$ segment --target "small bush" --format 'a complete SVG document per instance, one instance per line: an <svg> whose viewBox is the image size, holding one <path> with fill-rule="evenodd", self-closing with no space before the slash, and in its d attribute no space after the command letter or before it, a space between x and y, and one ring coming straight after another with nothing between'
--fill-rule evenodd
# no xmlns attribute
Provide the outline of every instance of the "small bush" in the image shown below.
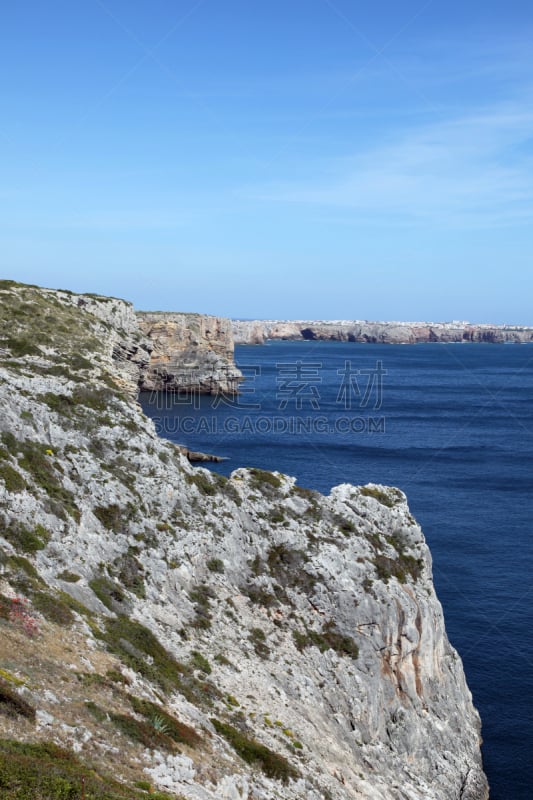
<svg viewBox="0 0 533 800"><path fill-rule="evenodd" d="M212 717L211 721L218 734L224 737L246 763L258 766L268 777L287 783L289 779L295 779L299 776L297 770L282 756L272 751L252 738L248 738L245 734L228 724Z"/></svg>
<svg viewBox="0 0 533 800"><path fill-rule="evenodd" d="M387 492L374 487L365 486L360 488L360 494L367 497L371 497L375 499L383 505L390 508L394 507L402 498L400 494L391 489Z"/></svg>
<svg viewBox="0 0 533 800"><path fill-rule="evenodd" d="M415 582L420 577L423 566L423 560L403 553L400 553L397 559L392 559L382 554L376 555L373 561L379 579L388 584L390 577L394 577L401 583L406 583L409 575Z"/></svg>
<svg viewBox="0 0 533 800"><path fill-rule="evenodd" d="M71 626L75 620L72 612L68 605L59 597L42 591L37 591L32 594L32 601L33 607L43 615L49 621L62 626Z"/></svg>
<svg viewBox="0 0 533 800"><path fill-rule="evenodd" d="M17 555L11 555L8 560L8 564L11 569L22 571L27 577L32 579L32 584L34 585L42 581L38 572L31 562L25 557Z"/></svg>
<svg viewBox="0 0 533 800"><path fill-rule="evenodd" d="M11 455L16 455L20 451L21 443L10 431L5 431L1 433L0 438L7 450Z"/></svg>
<svg viewBox="0 0 533 800"><path fill-rule="evenodd" d="M201 493L208 496L214 496L217 492L217 487L212 479L202 473L196 474L186 474L185 477L186 481L191 485L195 485Z"/></svg>
<svg viewBox="0 0 533 800"><path fill-rule="evenodd" d="M61 580L71 583L77 583L81 578L81 576L75 573L71 572L67 570L63 570L57 577Z"/></svg>
<svg viewBox="0 0 533 800"><path fill-rule="evenodd" d="M106 529L118 531L122 529L123 522L122 511L120 507L116 504L112 504L108 506L98 506L93 509L93 513Z"/></svg>
<svg viewBox="0 0 533 800"><path fill-rule="evenodd" d="M211 627L210 601L214 596L213 590L206 584L200 584L191 591L189 596L195 607L196 616L192 624L197 628L202 629L207 629Z"/></svg>
<svg viewBox="0 0 533 800"><path fill-rule="evenodd" d="M145 587L143 574L144 568L137 558L131 553L126 553L120 557L113 563L118 572L118 579L124 587L140 598L145 598Z"/></svg>
<svg viewBox="0 0 533 800"><path fill-rule="evenodd" d="M104 576L100 576L89 581L89 586L97 597L108 609L117 612L123 609L126 598L126 596L121 586L117 583Z"/></svg>
<svg viewBox="0 0 533 800"><path fill-rule="evenodd" d="M207 561L207 568L211 571L215 573L224 573L224 563L221 559L217 558L212 558Z"/></svg>
<svg viewBox="0 0 533 800"><path fill-rule="evenodd" d="M29 338L22 336L15 337L11 336L6 339L5 343L11 352L12 356L17 357L22 357L28 355L41 355L42 353L41 349Z"/></svg>
<svg viewBox="0 0 533 800"><path fill-rule="evenodd" d="M35 709L15 691L9 687L8 683L0 678L0 712L8 716L13 717L22 716L31 721L35 721Z"/></svg>
<svg viewBox="0 0 533 800"><path fill-rule="evenodd" d="M192 651L191 656L191 663L193 667L201 671L206 674L211 674L212 670L211 666L207 658L197 651Z"/></svg>
<svg viewBox="0 0 533 800"><path fill-rule="evenodd" d="M2 463L0 466L0 478L4 481L7 491L13 493L17 493L23 491L27 486L25 481L18 471L13 468L10 464Z"/></svg>
<svg viewBox="0 0 533 800"><path fill-rule="evenodd" d="M270 651L268 646L266 643L266 636L264 632L261 628L252 628L250 631L250 640L254 647L254 649L257 655L264 659L268 657Z"/></svg>
<svg viewBox="0 0 533 800"><path fill-rule="evenodd" d="M186 668L178 662L166 650L151 631L141 624L125 616L120 616L116 619L110 619L106 621L106 629L103 637L111 650L123 660L126 664L149 680L153 680L165 691L171 691L182 687L181 676L186 672Z"/></svg>
<svg viewBox="0 0 533 800"><path fill-rule="evenodd" d="M19 459L20 466L31 475L38 486L42 488L55 503L58 511L65 512L78 521L81 516L75 502L74 495L69 490L65 489L56 474L53 462L48 453L49 447L27 439L19 445L23 455Z"/></svg>
<svg viewBox="0 0 533 800"><path fill-rule="evenodd" d="M255 468L251 468L249 471L251 476L251 482L252 488L263 490L266 488L277 489L281 487L283 481L271 472Z"/></svg>
<svg viewBox="0 0 533 800"><path fill-rule="evenodd" d="M165 734L168 737L178 744L184 744L191 747L195 747L202 743L202 739L193 728L181 722L169 713L161 706L154 703L131 696L130 701L134 710L143 716L153 726L156 720L156 728L159 727Z"/></svg>
<svg viewBox="0 0 533 800"><path fill-rule="evenodd" d="M45 548L50 538L49 532L41 525L37 525L33 530L29 530L20 523L13 521L3 530L0 527L0 532L15 549L20 550L26 553L34 553Z"/></svg>
<svg viewBox="0 0 533 800"><path fill-rule="evenodd" d="M293 631L293 637L297 648L301 651L307 647L316 646L322 652L332 649L342 656L348 656L354 659L358 657L359 652L357 644L351 637L341 634L334 628L334 624L331 622L326 624L321 632L306 629L305 634L298 631Z"/></svg>

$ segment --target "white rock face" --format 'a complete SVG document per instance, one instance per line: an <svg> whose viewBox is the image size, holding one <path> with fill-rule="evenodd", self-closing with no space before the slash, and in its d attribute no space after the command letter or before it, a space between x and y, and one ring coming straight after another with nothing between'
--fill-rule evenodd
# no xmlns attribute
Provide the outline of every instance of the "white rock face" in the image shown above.
<svg viewBox="0 0 533 800"><path fill-rule="evenodd" d="M50 539L30 558L42 579L94 611L102 626L116 615L130 616L148 628L181 664L189 664L197 694L165 689L165 707L202 736L202 748L179 754L144 753L144 768L159 787L191 800L481 800L489 797L480 759L480 726L458 655L447 640L441 607L432 584L431 559L422 533L400 491L377 485L335 487L327 497L295 487L294 478L239 468L228 481L203 469L194 470L172 444L160 440L136 404L123 395L84 395L78 391L84 374L93 391L109 392L114 356L121 365L121 377L140 373L139 352L120 344L136 338L129 307L114 301L114 309L105 321L113 348L101 340L101 372L66 375L48 371L45 356L5 357L0 370L1 430L8 449L2 458L25 481L15 489L12 476L0 481L0 499L4 536L0 541L7 556L18 551L13 525L44 525ZM38 442L49 469L49 483L16 453ZM243 761L230 741L237 733L268 750ZM158 689L128 664L130 691L153 697ZM99 332L103 311L79 306L79 328ZM95 579L113 584L115 594L95 596ZM76 582L65 581L65 571L76 575ZM93 629L85 625L84 635L93 640ZM42 714L40 725L52 723ZM97 404L105 396L105 410Z"/></svg>

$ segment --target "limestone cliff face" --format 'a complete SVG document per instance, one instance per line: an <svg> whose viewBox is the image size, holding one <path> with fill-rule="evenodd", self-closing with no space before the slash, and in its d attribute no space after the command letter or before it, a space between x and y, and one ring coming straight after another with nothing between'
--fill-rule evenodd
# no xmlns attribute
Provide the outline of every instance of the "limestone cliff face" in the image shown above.
<svg viewBox="0 0 533 800"><path fill-rule="evenodd" d="M148 371L142 377L141 388L147 390L185 391L209 394L236 392L242 377L234 362L234 349L231 322L225 318L196 314L137 312L139 327L152 343L153 347Z"/></svg>
<svg viewBox="0 0 533 800"><path fill-rule="evenodd" d="M471 325L467 323L411 323L348 321L337 322L319 321L233 321L233 336L236 344L262 344L266 339L281 340L324 340L369 343L409 344L429 342L477 342L500 343L521 343L533 341L533 327L515 326Z"/></svg>
<svg viewBox="0 0 533 800"><path fill-rule="evenodd" d="M134 783L147 780L170 800L484 800L488 795L480 757L480 726L458 655L447 639L441 607L434 591L428 547L401 491L377 485L335 487L327 497L298 487L290 476L238 468L229 480L190 465L175 446L158 438L151 422L115 381L117 344L123 340L131 308L118 302L110 316L103 299L89 305L23 286L0 286L3 327L0 331L0 650L0 697L11 695L11 716L0 713L0 758L7 738L31 742L53 742L76 751L79 764L91 763L105 783L114 774L113 797L142 800ZM128 374L136 362L141 376L145 358L129 358Z"/></svg>

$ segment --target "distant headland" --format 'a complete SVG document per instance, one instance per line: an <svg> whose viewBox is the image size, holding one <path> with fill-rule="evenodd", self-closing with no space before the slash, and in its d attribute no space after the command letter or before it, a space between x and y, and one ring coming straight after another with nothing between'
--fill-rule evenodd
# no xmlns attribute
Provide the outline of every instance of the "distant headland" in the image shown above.
<svg viewBox="0 0 533 800"><path fill-rule="evenodd" d="M365 343L398 344L410 344L436 342L447 343L524 343L533 342L533 326L481 324L472 324L466 321L436 322L394 322L354 320L232 320L233 337L235 344L262 344L267 340L302 340L341 341Z"/></svg>

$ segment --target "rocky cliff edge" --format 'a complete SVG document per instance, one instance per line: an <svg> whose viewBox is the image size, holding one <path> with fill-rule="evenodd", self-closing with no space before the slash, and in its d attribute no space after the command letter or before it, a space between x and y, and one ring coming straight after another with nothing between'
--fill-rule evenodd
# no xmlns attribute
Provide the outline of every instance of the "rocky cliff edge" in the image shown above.
<svg viewBox="0 0 533 800"><path fill-rule="evenodd" d="M0 596L0 771L4 796L130 800L146 797L205 800L486 800L487 786L480 759L480 726L458 655L447 640L441 607L434 593L428 548L401 492L384 486L338 486L326 497L299 487L286 475L238 468L229 479L192 467L172 444L160 439L131 396L136 374L142 375L149 353L126 304L5 283L0 284Z"/></svg>
<svg viewBox="0 0 533 800"><path fill-rule="evenodd" d="M140 328L152 343L152 351L148 368L142 376L141 389L148 390L180 391L204 394L235 394L242 377L234 362L234 347L231 323L228 319L206 315L163 312L154 313L138 312L137 317Z"/></svg>

